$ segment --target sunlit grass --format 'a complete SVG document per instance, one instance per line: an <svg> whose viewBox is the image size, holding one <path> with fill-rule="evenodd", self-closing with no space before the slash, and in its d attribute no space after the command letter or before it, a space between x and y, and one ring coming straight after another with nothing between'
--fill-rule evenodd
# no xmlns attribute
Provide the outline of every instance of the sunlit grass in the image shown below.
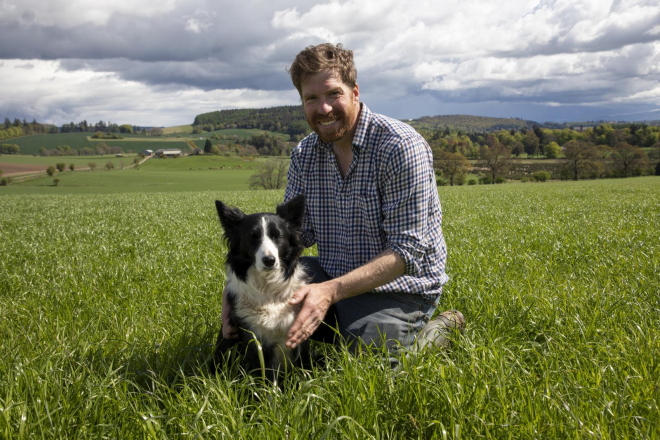
<svg viewBox="0 0 660 440"><path fill-rule="evenodd" d="M169 438L199 435L212 438L583 438L657 438L660 428L660 343L657 330L660 317L660 180L655 177L591 182L440 188L451 275L441 302L441 309L457 308L465 314L469 326L452 350L403 359L398 371L391 371L382 354L353 357L343 350L328 349L329 366L295 374L292 382L281 389L226 371L214 376L207 364L220 323L223 247L213 201L217 198L250 212L274 209L283 192L199 192L59 195L1 195L0 221L0 438Z"/></svg>

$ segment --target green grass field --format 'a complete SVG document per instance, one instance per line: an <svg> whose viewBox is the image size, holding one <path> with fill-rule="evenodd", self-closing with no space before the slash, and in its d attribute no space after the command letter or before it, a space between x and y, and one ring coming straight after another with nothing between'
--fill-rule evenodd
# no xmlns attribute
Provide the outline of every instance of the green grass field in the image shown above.
<svg viewBox="0 0 660 440"><path fill-rule="evenodd" d="M207 364L220 323L224 247L213 201L219 199L250 212L270 210L282 199L282 191L223 191L217 186L205 186L196 191L146 193L127 186L124 193L108 194L90 190L84 194L58 193L60 187L32 195L9 193L0 188L0 350L0 438L176 438L180 437L264 439L354 438L401 439L458 438L582 438L651 439L660 437L660 294L660 178L643 178L522 185L440 187L443 224L449 252L448 271L451 278L441 300L441 309L457 308L465 314L469 326L450 351L431 351L403 361L400 369L393 373L381 354L350 356L343 350L327 349L331 359L325 368L294 372L294 381L280 391L258 380L211 373Z"/></svg>
<svg viewBox="0 0 660 440"><path fill-rule="evenodd" d="M47 157L23 155L4 155L0 156L0 163L21 164L46 165L54 165L61 162L68 165L72 163L77 167L86 167L88 162L94 162L101 167L109 160L115 162L118 166L118 161L122 160L127 164L132 164L137 154L125 154L123 157L119 158L114 155L73 156L53 156Z"/></svg>
<svg viewBox="0 0 660 440"><path fill-rule="evenodd" d="M192 133L193 128L192 125L182 125L180 126L175 126L163 128L163 133L166 135L173 134L177 133L186 134Z"/></svg>
<svg viewBox="0 0 660 440"><path fill-rule="evenodd" d="M162 159L152 158L148 160L137 169L132 168L120 169L119 158L112 156L98 156L92 159L77 157L46 158L27 156L12 156L17 162L21 157L30 163L36 164L53 165L58 162L75 163L77 167L87 166L87 162L94 161L99 167L95 172L78 170L71 173L68 169L51 177L44 177L13 183L8 186L0 187L0 195L7 194L81 194L138 192L185 192L207 190L219 190L232 191L249 190L249 178L266 158L260 158L249 161L239 157L209 156L191 156L174 159ZM107 161L113 161L117 167L109 172L103 168ZM123 163L128 166L133 164L133 157L125 157ZM56 188L53 183L54 178L61 179Z"/></svg>
<svg viewBox="0 0 660 440"><path fill-rule="evenodd" d="M79 171L59 173L52 177L45 177L13 184L5 187L0 187L0 197L4 194L93 194L175 192L195 192L209 190L242 191L248 190L250 175L255 171L251 170L210 170L206 169L193 172L167 171L160 170L148 171L142 167L138 169L113 170ZM53 180L56 176L60 180L58 187L53 186Z"/></svg>

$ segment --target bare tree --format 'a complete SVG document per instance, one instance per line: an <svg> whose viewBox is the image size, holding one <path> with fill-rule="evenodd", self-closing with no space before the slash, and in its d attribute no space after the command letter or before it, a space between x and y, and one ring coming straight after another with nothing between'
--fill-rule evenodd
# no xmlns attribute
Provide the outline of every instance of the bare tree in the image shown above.
<svg viewBox="0 0 660 440"><path fill-rule="evenodd" d="M270 189L281 189L285 184L289 161L284 158L272 158L263 163L260 167L259 170L250 177L250 188L253 189L257 188Z"/></svg>

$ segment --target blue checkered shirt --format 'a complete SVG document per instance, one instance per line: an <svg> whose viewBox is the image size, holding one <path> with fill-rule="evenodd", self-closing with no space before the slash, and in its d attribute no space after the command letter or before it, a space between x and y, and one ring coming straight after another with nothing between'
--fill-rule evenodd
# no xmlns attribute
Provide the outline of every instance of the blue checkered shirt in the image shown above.
<svg viewBox="0 0 660 440"><path fill-rule="evenodd" d="M319 262L330 277L338 277L368 262L386 249L390 249L400 255L406 266L405 274L373 290L380 292L403 292L420 294L428 298L437 299L448 277L445 273L446 247L441 228L442 213L435 180L431 150L425 140L409 125L371 111L362 103L353 144L353 160L345 178L341 176L332 148L332 144L321 141L315 133L310 134L292 151L285 201L299 194L305 194L307 203L302 236L304 247L318 245Z"/></svg>

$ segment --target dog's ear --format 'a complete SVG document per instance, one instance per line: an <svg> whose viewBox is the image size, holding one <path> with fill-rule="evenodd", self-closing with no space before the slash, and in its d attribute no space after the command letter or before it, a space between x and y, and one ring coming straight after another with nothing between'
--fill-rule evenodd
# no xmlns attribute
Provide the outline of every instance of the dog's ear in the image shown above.
<svg viewBox="0 0 660 440"><path fill-rule="evenodd" d="M235 229L245 216L245 214L239 209L235 207L229 207L217 199L215 202L219 217L221 223L226 233Z"/></svg>
<svg viewBox="0 0 660 440"><path fill-rule="evenodd" d="M276 211L277 215L284 219L294 226L294 227L299 229L302 225L305 212L305 197L303 194L299 194L287 202L278 205Z"/></svg>

